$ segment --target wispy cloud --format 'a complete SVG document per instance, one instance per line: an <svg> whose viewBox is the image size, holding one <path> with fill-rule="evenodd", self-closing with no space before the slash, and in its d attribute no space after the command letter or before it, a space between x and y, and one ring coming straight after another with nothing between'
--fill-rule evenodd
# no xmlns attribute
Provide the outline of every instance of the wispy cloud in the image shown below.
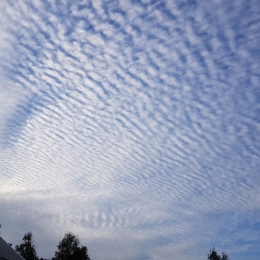
<svg viewBox="0 0 260 260"><path fill-rule="evenodd" d="M243 259L249 251L259 254L257 247L259 228L252 229L259 218L259 169L259 53L258 46L259 10L257 1L211 1L119 1L24 1L2 1L0 5L1 11L0 74L2 79L0 85L0 164L1 220L5 222L6 236L18 243L12 224L7 217L11 215L18 234L33 229L40 254L50 258L54 247L65 231L70 230L80 234L80 239L87 244L93 259L136 259L190 259L191 255L199 259L213 244L231 252L232 258ZM241 237L240 230L245 235L242 253L237 251ZM48 240L39 234L40 229L51 234Z"/></svg>

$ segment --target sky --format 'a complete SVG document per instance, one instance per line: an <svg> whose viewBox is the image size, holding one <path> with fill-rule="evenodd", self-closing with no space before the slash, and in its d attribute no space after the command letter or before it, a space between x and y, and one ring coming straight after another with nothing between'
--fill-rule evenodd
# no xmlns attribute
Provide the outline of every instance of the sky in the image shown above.
<svg viewBox="0 0 260 260"><path fill-rule="evenodd" d="M51 258L66 231L70 231L77 235L82 245L86 245L93 260L114 259L137 260L160 259L171 260L206 259L209 250L214 245L218 252L226 251L232 260L257 260L260 254L260 65L260 6L258 0L99 0L0 0L0 222L2 226L2 236L8 243L19 244L25 232L32 231L38 255L45 258Z"/></svg>

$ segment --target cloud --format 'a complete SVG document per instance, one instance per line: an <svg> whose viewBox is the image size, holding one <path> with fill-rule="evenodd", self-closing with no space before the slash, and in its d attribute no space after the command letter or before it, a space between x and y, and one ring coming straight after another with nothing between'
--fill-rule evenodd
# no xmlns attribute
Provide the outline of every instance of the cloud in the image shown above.
<svg viewBox="0 0 260 260"><path fill-rule="evenodd" d="M17 224L15 228L21 234L32 229L38 241L39 254L45 257L51 257L59 240L67 230L80 234L81 241L88 245L91 257L98 259L108 258L151 259L190 259L191 255L198 257L206 254L212 244L219 245L223 250L230 249L231 255L241 259L251 250L257 253L257 230L250 229L259 214L259 145L259 98L257 12L257 1L231 3L186 1L124 1L119 3L107 1L44 2L23 0L18 3L11 1L1 1L1 12L0 75L2 79L0 86L0 169L2 173L0 180L1 203L3 210L1 216L8 238L18 242L8 215ZM247 236L241 255L237 255L241 235L237 231L247 218L251 222L241 229ZM51 236L47 238L39 234L42 230Z"/></svg>

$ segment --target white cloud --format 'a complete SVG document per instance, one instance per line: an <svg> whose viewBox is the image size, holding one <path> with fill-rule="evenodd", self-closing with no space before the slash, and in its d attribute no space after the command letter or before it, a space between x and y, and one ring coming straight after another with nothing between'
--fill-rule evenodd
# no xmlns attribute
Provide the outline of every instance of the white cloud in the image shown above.
<svg viewBox="0 0 260 260"><path fill-rule="evenodd" d="M252 54L256 47L257 34L252 22L256 14L254 1L249 7L252 16L245 18L248 23L238 20L239 15L244 15L243 4L237 4L229 11L230 5L214 1L212 6L202 2L195 5L182 2L164 1L157 3L123 1L117 4L100 1L76 2L69 6L65 0L58 6L55 2L21 1L15 6L13 2L3 1L0 5L1 12L0 73L2 80L0 84L0 172L0 200L6 214L0 213L10 235L9 240L14 239L13 226L6 216L11 215L19 235L32 229L38 241L40 253L44 257L51 257L54 246L67 229L81 235L94 259L112 258L158 259L163 258L190 259L191 254L200 257L213 243L224 246L221 233L226 229L230 237L225 240L235 257L241 236L231 235L239 230L239 226L249 215L252 223L259 210L258 164L259 152L258 144L259 121L257 117L258 101L257 55ZM38 234L42 229L51 234L48 240ZM254 231L248 227L247 232L257 241ZM231 13L231 19L221 13Z"/></svg>

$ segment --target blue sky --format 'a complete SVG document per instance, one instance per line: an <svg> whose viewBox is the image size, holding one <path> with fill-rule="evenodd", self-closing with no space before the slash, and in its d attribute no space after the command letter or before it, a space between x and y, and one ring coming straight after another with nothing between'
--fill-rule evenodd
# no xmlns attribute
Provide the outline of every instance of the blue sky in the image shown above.
<svg viewBox="0 0 260 260"><path fill-rule="evenodd" d="M71 231L78 235L82 244L88 245L90 257L94 259L176 259L180 260L205 259L209 250L214 244L218 251L227 251L232 260L258 259L260 238L260 86L259 78L260 6L258 0L212 1L201 0L123 1L13 0L2 0L0 5L0 219L2 226L2 235L9 243L18 244L25 232L32 230L39 256L49 258L53 256L57 245L66 231Z"/></svg>

